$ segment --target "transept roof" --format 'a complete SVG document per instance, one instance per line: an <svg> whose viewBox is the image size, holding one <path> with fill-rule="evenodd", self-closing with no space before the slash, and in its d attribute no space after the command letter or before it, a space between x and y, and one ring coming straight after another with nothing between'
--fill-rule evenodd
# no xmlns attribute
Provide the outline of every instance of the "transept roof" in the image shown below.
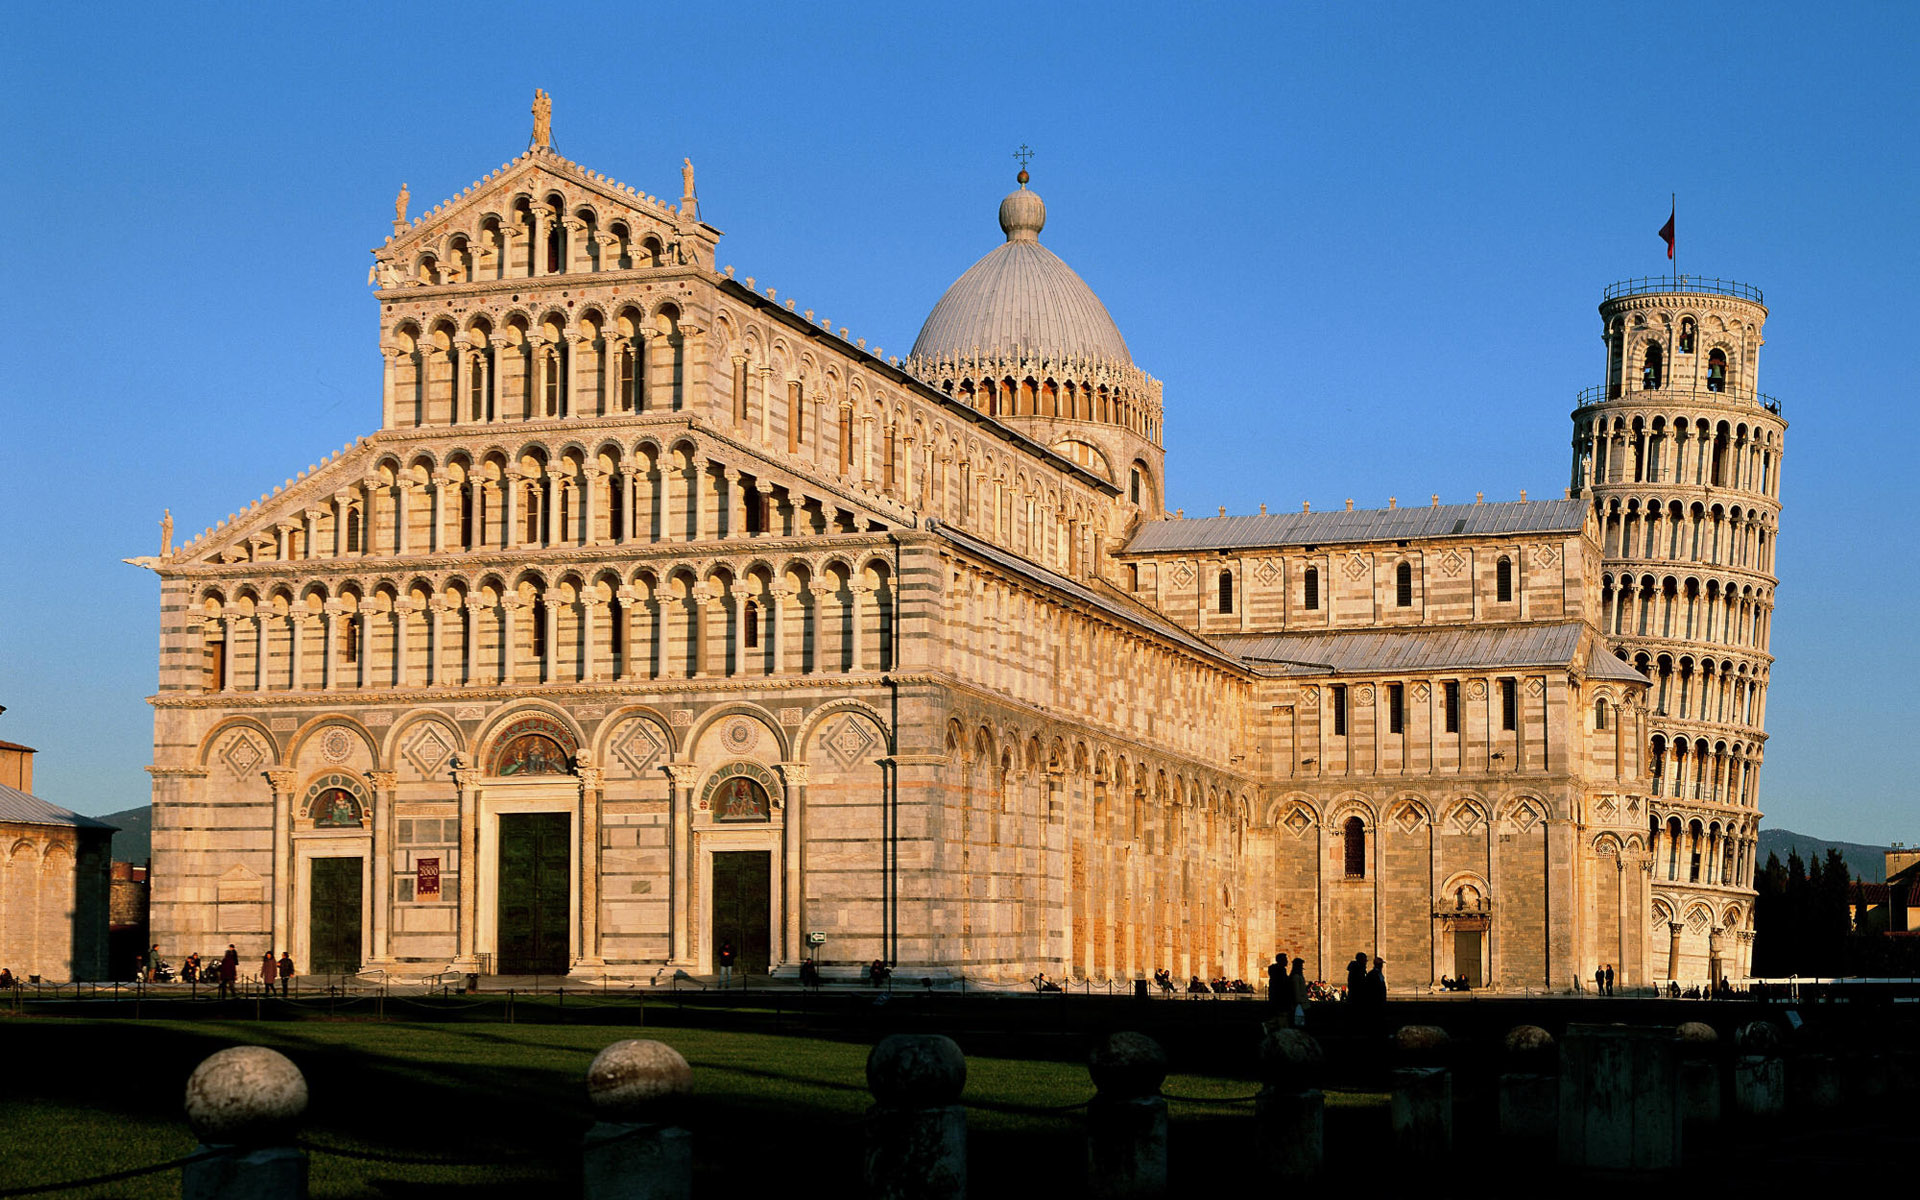
<svg viewBox="0 0 1920 1200"><path fill-rule="evenodd" d="M1582 499L1563 500L1251 515L1149 522L1142 526L1122 553L1145 553L1420 539L1438 537L1581 532L1588 508Z"/></svg>

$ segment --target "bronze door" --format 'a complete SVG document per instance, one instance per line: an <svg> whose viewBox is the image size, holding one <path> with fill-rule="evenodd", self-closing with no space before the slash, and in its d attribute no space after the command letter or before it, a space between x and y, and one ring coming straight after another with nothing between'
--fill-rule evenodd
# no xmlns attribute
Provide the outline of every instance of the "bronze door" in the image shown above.
<svg viewBox="0 0 1920 1200"><path fill-rule="evenodd" d="M304 967L314 974L342 974L355 972L359 969L362 935L362 860L358 858L327 857L310 860L309 927L312 960Z"/></svg>
<svg viewBox="0 0 1920 1200"><path fill-rule="evenodd" d="M767 974L770 962L771 853L764 851L750 852L717 852L712 855L713 907L711 950L714 967L718 970L721 944L731 941L736 953L735 968L745 974Z"/></svg>
<svg viewBox="0 0 1920 1200"><path fill-rule="evenodd" d="M571 823L567 813L503 814L499 820L498 954L496 968L499 974L564 974L569 968L568 916L571 880Z"/></svg>
<svg viewBox="0 0 1920 1200"><path fill-rule="evenodd" d="M1456 977L1465 979L1475 988L1484 987L1484 974L1482 968L1482 942L1484 933L1481 929L1468 930L1455 930L1454 935L1454 969Z"/></svg>

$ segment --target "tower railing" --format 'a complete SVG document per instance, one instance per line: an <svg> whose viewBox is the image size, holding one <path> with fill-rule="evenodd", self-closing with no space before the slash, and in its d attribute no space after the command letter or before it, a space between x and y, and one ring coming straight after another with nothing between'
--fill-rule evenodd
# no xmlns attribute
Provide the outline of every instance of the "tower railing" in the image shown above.
<svg viewBox="0 0 1920 1200"><path fill-rule="evenodd" d="M1680 293L1693 293L1719 295L1749 300L1761 304L1765 303L1763 295L1759 288L1726 279L1679 275L1639 277L1611 284L1604 290L1603 301L1645 294Z"/></svg>
<svg viewBox="0 0 1920 1200"><path fill-rule="evenodd" d="M1635 386L1614 386L1602 384L1584 389L1577 395L1577 408L1612 401L1633 401L1657 403L1671 397L1707 397L1712 403L1757 406L1777 416L1782 412L1781 401L1767 394L1728 388L1718 392L1695 388L1683 389L1676 387L1642 388Z"/></svg>

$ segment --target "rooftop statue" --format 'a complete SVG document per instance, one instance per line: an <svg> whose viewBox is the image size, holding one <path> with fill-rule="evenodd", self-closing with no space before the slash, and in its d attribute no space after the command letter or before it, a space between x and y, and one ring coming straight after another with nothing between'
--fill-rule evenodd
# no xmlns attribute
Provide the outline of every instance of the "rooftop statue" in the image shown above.
<svg viewBox="0 0 1920 1200"><path fill-rule="evenodd" d="M532 139L533 145L537 148L545 149L551 147L551 114L552 104L550 95L537 88L531 109L534 119Z"/></svg>

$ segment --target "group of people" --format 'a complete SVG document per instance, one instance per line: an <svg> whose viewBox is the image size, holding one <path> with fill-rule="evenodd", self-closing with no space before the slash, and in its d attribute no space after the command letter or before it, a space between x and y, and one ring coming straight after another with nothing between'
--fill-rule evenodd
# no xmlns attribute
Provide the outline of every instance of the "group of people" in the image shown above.
<svg viewBox="0 0 1920 1200"><path fill-rule="evenodd" d="M184 958L179 978L183 981L196 984L202 982L217 984L219 998L224 999L237 992L240 975L240 954L231 942L219 959L207 965L198 952L191 952ZM268 949L260 961L259 978L264 990L270 994L277 979L282 998L288 995L291 980L297 969L289 951L276 955ZM171 982L174 977L171 968L159 958L159 948L156 944L144 955L135 955L135 979L146 982Z"/></svg>
<svg viewBox="0 0 1920 1200"><path fill-rule="evenodd" d="M1606 996L1614 994L1615 973L1611 964L1603 964L1594 971L1594 980L1596 987L1596 992L1600 995Z"/></svg>
<svg viewBox="0 0 1920 1200"><path fill-rule="evenodd" d="M1304 958L1294 957L1289 968L1289 955L1277 952L1274 961L1267 968L1269 1001L1281 1021L1289 1025L1304 1023L1306 1005L1309 999L1309 984L1304 971Z"/></svg>
<svg viewBox="0 0 1920 1200"><path fill-rule="evenodd" d="M1383 972L1384 960L1376 954L1369 965L1369 955L1360 951L1347 966L1346 997L1361 1011L1371 1014L1383 1011L1387 996L1387 987Z"/></svg>

